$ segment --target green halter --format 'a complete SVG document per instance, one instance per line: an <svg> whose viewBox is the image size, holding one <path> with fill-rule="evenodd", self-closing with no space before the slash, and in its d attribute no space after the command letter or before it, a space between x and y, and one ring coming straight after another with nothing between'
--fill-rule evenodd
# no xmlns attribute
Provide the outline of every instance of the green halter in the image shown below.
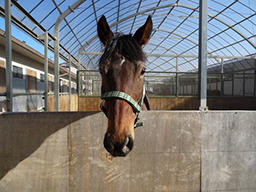
<svg viewBox="0 0 256 192"><path fill-rule="evenodd" d="M136 114L136 118L134 124L134 128L136 128L140 126L143 126L143 122L137 122L139 119L139 114L141 111L141 107L142 109L143 102L145 95L145 84L143 87L143 91L142 96L139 102L137 103L131 96L124 92L118 91L112 91L104 93L101 97L102 100L105 100L109 98L114 98L121 99L127 102L133 109ZM106 108L102 105L104 104L102 102L100 105L101 110L105 113L104 114L107 116Z"/></svg>

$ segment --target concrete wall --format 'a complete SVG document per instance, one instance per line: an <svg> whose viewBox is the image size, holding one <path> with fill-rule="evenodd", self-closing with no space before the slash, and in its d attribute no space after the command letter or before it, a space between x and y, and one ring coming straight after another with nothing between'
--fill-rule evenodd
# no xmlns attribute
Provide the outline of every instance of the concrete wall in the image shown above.
<svg viewBox="0 0 256 192"><path fill-rule="evenodd" d="M256 112L237 112L211 112L203 115L201 128L202 148L202 153L201 157L202 161L202 191L230 191L234 192L238 191L243 192L256 192L256 117Z"/></svg>
<svg viewBox="0 0 256 192"><path fill-rule="evenodd" d="M164 111L150 111L141 113L141 117L144 121L145 126L136 130L135 146L132 152L125 158L110 158L103 147L102 143L107 121L103 114L98 112L23 113L5 114L0 114L0 192L30 192L35 191L46 192L57 192L112 191L124 191L137 192L162 191L199 192L200 188L206 192L211 191L256 192L256 112L218 111L219 112L175 111L170 112Z"/></svg>

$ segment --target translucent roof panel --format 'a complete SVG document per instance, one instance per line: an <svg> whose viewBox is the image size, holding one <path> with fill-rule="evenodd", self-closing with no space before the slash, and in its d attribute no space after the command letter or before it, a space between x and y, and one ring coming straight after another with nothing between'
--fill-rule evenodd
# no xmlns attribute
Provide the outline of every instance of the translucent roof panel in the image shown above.
<svg viewBox="0 0 256 192"><path fill-rule="evenodd" d="M81 55L81 64L88 69L97 69L98 61L100 55L104 48L97 38L97 22L102 15L105 15L110 26L113 32L121 32L126 34L133 33L145 22L148 15L152 15L153 25L153 31L149 43L144 46L144 50L148 57L147 66L147 71L174 71L177 69L180 71L193 71L198 70L199 0L111 0L107 1L103 0L93 0L89 1L85 1L76 9L66 17L60 26L60 44L62 48L60 51L63 55L68 55L66 52L70 53L73 57L77 58L80 47L84 46L84 50L87 54ZM208 66L220 64L221 60L227 61L231 59L255 56L256 44L256 7L255 0L208 0L208 40L207 44L208 58ZM54 37L54 26L58 17L67 9L77 1L73 0L35 0L31 1L23 0L18 1L12 1L13 5L11 10L13 16L27 27L33 32L39 35L43 34L42 29L27 16L24 11L28 14ZM4 9L4 1L0 1L1 8Z"/></svg>

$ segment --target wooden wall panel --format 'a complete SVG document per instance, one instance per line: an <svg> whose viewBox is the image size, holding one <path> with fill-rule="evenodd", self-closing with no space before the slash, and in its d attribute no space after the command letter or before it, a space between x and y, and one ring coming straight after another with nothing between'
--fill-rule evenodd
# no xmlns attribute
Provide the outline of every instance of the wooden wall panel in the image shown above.
<svg viewBox="0 0 256 192"><path fill-rule="evenodd" d="M165 97L159 97L155 98L150 98L150 103L152 111L153 110L176 110L189 109L191 110L196 109L197 105L198 107L198 102L196 98L189 97L185 98ZM78 101L79 105L78 107L79 111L100 111L100 107L101 99L98 97L79 97Z"/></svg>
<svg viewBox="0 0 256 192"><path fill-rule="evenodd" d="M199 101L197 97L151 97L150 100L151 110L198 110L200 105ZM222 110L233 109L240 110L238 109L245 110L255 110L256 108L256 98L250 97L217 97L215 98L208 98L208 108L211 110ZM81 111L100 111L100 107L101 99L98 97L79 97L78 100L78 110Z"/></svg>
<svg viewBox="0 0 256 192"><path fill-rule="evenodd" d="M150 98L150 103L152 111L153 110L184 110L184 109L188 110L192 110L197 108L199 103L197 99L198 98L190 97L182 97L184 98L178 97L153 97L155 98Z"/></svg>
<svg viewBox="0 0 256 192"><path fill-rule="evenodd" d="M81 111L100 111L100 107L101 99L98 97L79 97L78 100L78 110Z"/></svg>
<svg viewBox="0 0 256 192"><path fill-rule="evenodd" d="M59 98L59 111L69 111L69 96L67 95L60 95ZM74 94L75 95L71 95L71 111L78 111L78 96ZM54 111L54 96L48 96L48 110L50 111Z"/></svg>

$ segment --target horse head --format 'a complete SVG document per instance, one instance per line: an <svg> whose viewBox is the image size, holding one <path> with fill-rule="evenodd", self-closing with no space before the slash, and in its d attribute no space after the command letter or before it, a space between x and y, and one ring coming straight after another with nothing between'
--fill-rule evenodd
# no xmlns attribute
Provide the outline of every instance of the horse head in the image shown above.
<svg viewBox="0 0 256 192"><path fill-rule="evenodd" d="M102 100L103 98L102 108L108 119L108 124L106 133L104 139L104 146L109 153L114 156L125 156L132 150L135 136L134 130L134 126L136 123L143 101L149 108L149 103L145 94L144 81L145 65L146 57L141 47L147 43L152 31L152 23L151 16L148 17L144 25L137 30L134 35L124 35L119 33L115 35L111 30L106 20L105 16L102 16L98 22L97 29L99 38L105 47L104 52L99 61L99 69L102 79Z"/></svg>

